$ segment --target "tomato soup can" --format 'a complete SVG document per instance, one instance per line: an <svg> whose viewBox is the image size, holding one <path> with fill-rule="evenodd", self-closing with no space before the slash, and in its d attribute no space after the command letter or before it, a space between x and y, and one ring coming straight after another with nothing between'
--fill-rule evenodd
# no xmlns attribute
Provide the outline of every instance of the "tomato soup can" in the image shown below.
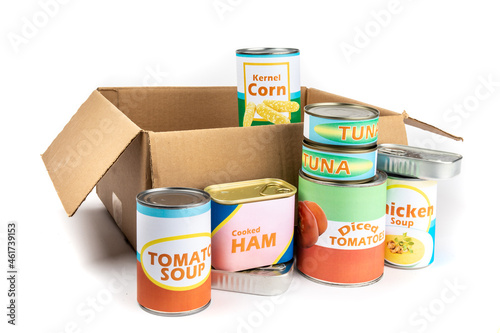
<svg viewBox="0 0 500 333"><path fill-rule="evenodd" d="M434 262L436 217L437 181L414 178L399 177L390 175L388 179L386 213L387 220L386 225L385 256L385 261L388 266L409 269L426 267Z"/></svg>
<svg viewBox="0 0 500 333"><path fill-rule="evenodd" d="M299 224L297 230L296 253L298 270L307 277L315 281L333 285L348 286L359 286L368 285L380 280L383 275L384 266L385 210L387 175L383 172L377 172L375 179L367 183L353 184L348 184L320 181L312 178L299 171L298 194L298 200Z"/></svg>
<svg viewBox="0 0 500 333"><path fill-rule="evenodd" d="M237 86L239 121L239 125L244 127L262 125L292 123L301 123L300 100L301 96L300 75L300 51L295 48L282 48L256 47L236 50L237 70Z"/></svg>
<svg viewBox="0 0 500 333"><path fill-rule="evenodd" d="M214 269L233 272L286 262L293 260L293 242L295 215L296 187L280 179L267 178L261 179L213 185L204 189L212 196L212 265Z"/></svg>
<svg viewBox="0 0 500 333"><path fill-rule="evenodd" d="M304 137L314 143L350 147L371 147L377 145L378 133L378 129L379 111L374 108L356 104L340 103L315 103L304 106Z"/></svg>
<svg viewBox="0 0 500 333"><path fill-rule="evenodd" d="M170 316L193 314L204 309L209 305L211 298L211 248L210 227L211 203L209 194L197 189L177 187L170 187L146 190L137 195L137 300L141 307L151 313Z"/></svg>
<svg viewBox="0 0 500 333"><path fill-rule="evenodd" d="M320 180L340 182L367 182L375 178L377 163L377 147L352 149L336 146L331 146L312 144L306 139L303 141L302 154L302 164L301 168L304 174L312 178Z"/></svg>

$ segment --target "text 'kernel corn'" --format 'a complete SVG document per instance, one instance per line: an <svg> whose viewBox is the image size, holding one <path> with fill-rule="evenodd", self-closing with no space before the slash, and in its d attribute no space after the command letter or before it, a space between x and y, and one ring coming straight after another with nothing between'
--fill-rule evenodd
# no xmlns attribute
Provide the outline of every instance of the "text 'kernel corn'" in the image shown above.
<svg viewBox="0 0 500 333"><path fill-rule="evenodd" d="M257 105L256 110L257 114L258 114L266 120L267 120L275 124L286 124L291 123L289 119L278 112L269 107L262 103Z"/></svg>
<svg viewBox="0 0 500 333"><path fill-rule="evenodd" d="M250 127L253 121L256 107L255 103L251 102L249 102L246 106L243 122L243 127Z"/></svg>
<svg viewBox="0 0 500 333"><path fill-rule="evenodd" d="M285 101L281 101L265 99L263 102L265 105L273 109L278 112L294 112L298 111L300 107L298 103L297 102Z"/></svg>

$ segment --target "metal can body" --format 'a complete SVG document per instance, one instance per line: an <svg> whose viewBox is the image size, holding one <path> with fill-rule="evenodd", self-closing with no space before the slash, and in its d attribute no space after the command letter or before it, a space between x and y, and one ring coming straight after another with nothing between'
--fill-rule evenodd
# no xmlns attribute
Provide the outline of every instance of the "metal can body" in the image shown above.
<svg viewBox="0 0 500 333"><path fill-rule="evenodd" d="M386 212L386 227L385 258L386 264L393 267L409 269L426 267L434 261L436 213L437 181L389 176L388 178Z"/></svg>
<svg viewBox="0 0 500 333"><path fill-rule="evenodd" d="M292 48L249 48L236 50L237 66L237 85L239 120L239 126L249 126L266 125L278 123L296 123L301 122L300 103L300 53L298 49Z"/></svg>
<svg viewBox="0 0 500 333"><path fill-rule="evenodd" d="M309 244L297 247L297 267L300 272L313 280L330 284L349 286L359 286L369 284L379 280L383 276L384 264L384 244L385 230L386 174L382 172L378 172L375 179L370 182L359 184L342 184L315 180L299 172L299 185L298 189L299 211L301 202L314 202L323 210L327 220L327 225L321 234L317 235L314 244ZM307 218L301 217L301 223L307 223ZM299 239L305 235L299 234Z"/></svg>
<svg viewBox="0 0 500 333"><path fill-rule="evenodd" d="M375 146L378 138L378 127L379 111L373 108L355 104L339 103L316 103L304 106L304 137L313 143L358 148Z"/></svg>
<svg viewBox="0 0 500 333"><path fill-rule="evenodd" d="M155 314L170 315L183 315L198 312L209 305L211 297L211 281L210 277L211 267L210 210L211 204L210 197L206 192L195 189L183 188L159 188L141 192L137 197L137 301L146 310Z"/></svg>
<svg viewBox="0 0 500 333"><path fill-rule="evenodd" d="M216 270L231 271L240 271L289 261L293 259L293 241L296 188L282 180L272 179L255 180L209 186L205 189L212 197L212 265Z"/></svg>
<svg viewBox="0 0 500 333"><path fill-rule="evenodd" d="M328 181L345 182L363 182L368 181L374 178L376 173L377 159L377 151L376 147L366 149L352 149L340 148L333 146L323 146L311 144L304 140L302 152L302 164L301 168L304 174L316 179Z"/></svg>

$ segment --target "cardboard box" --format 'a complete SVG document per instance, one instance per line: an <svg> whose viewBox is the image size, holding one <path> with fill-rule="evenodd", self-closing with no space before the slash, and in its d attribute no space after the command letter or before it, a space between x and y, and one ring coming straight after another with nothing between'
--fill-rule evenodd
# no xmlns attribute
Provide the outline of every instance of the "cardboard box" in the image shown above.
<svg viewBox="0 0 500 333"><path fill-rule="evenodd" d="M42 156L45 165L68 216L72 216L96 185L96 193L135 249L136 243L136 195L145 189L170 186L192 187L202 189L213 184L262 178L279 178L297 186L303 135L303 123L242 128L238 127L237 96L236 87L131 87L127 88L97 88L87 99ZM426 130L457 140L461 139L403 114L376 107L381 113L379 124L379 143L407 144L405 123ZM302 106L318 102L343 102L367 104L312 88L302 87Z"/></svg>

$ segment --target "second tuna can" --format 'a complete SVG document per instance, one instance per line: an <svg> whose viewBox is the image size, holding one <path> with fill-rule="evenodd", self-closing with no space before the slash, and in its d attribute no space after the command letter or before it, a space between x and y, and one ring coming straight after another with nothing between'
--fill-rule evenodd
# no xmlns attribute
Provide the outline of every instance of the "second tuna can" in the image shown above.
<svg viewBox="0 0 500 333"><path fill-rule="evenodd" d="M375 178L377 162L377 147L352 149L341 147L314 144L304 138L302 152L302 163L301 170L308 176L320 180L329 181L358 183L363 182L367 182Z"/></svg>

